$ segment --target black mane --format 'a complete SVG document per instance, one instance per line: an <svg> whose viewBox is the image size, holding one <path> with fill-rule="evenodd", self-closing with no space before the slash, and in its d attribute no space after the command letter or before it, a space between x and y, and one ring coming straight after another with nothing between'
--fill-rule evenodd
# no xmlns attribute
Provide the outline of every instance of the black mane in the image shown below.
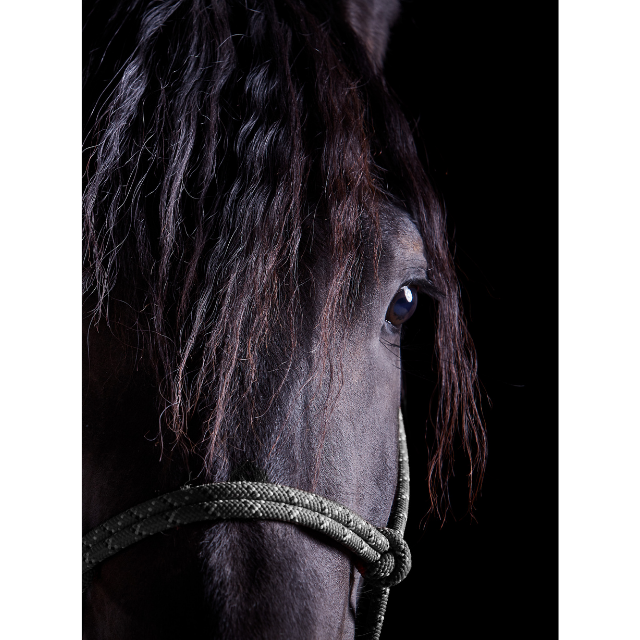
<svg viewBox="0 0 640 640"><path fill-rule="evenodd" d="M342 9L330 2L172 0L111 2L103 0L86 16L84 81L86 101L84 177L84 296L95 323L104 319L132 343L132 334L154 369L160 391L161 430L173 450L202 447L209 466L225 458L223 443L236 436L237 425L259 434L261 417L289 379L293 353L302 346L311 328L302 311L317 297L313 275L323 249L332 255L326 299L320 315L324 351L322 370L334 371L329 354L356 310L368 256L376 265L380 250L379 208L390 201L410 212L423 237L433 285L444 294L437 304L436 347L440 380L435 421L436 447L431 464L430 491L435 505L451 471L454 436L458 432L480 480L486 447L478 411L475 355L462 318L457 280L448 246L443 209L419 162L409 127L360 38L346 26ZM277 371L265 370L265 362L278 362Z"/></svg>

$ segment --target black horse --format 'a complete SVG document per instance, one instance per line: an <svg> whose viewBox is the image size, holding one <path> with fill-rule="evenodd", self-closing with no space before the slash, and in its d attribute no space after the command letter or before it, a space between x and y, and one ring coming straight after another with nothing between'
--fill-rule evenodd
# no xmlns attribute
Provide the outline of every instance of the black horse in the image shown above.
<svg viewBox="0 0 640 640"><path fill-rule="evenodd" d="M434 300L434 342L438 376L433 415L434 446L428 481L435 508L443 502L455 438L459 436L471 462L470 497L481 479L486 444L478 412L475 354L464 324L442 209L418 159L409 128L382 77L385 46L400 3L387 1L273 0L100 0L86 10L84 86L86 103L84 185L84 529L88 531L127 508L187 484L243 480L277 483L318 493L347 507L378 527L386 526L394 499L398 466L398 409L402 401L400 346L402 328L424 294ZM349 552L321 535L290 524L257 521L190 524L132 546L101 565L84 597L84 633L87 638L353 638L361 577Z"/></svg>

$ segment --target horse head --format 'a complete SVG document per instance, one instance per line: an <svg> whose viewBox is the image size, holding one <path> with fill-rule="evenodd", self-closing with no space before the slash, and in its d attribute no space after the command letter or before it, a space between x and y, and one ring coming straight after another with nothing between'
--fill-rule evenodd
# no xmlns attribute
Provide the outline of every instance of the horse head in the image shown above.
<svg viewBox="0 0 640 640"><path fill-rule="evenodd" d="M443 209L418 159L408 125L385 84L382 69L389 29L398 12L398 2L309 2L289 0L136 0L117 4L98 1L87 14L85 84L87 103L84 209L84 517L86 530L137 504L189 484L247 480L281 484L312 492L342 504L379 528L387 524L394 500L398 470L398 410L402 402L401 335L421 296L432 297L436 309L434 327L439 382L431 479L434 493L446 481L453 438L458 430L469 452L484 441L475 402L475 361L461 313L456 278L447 243ZM85 597L85 637L353 638L362 569L347 550L322 535L288 523L265 521L190 524L132 546L102 565Z"/></svg>

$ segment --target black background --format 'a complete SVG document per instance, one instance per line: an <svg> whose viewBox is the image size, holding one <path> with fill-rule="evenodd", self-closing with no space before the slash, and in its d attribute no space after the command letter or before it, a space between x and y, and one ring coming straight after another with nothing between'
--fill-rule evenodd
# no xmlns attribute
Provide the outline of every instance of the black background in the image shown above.
<svg viewBox="0 0 640 640"><path fill-rule="evenodd" d="M414 129L417 145L444 200L469 327L477 349L480 380L489 399L483 405L490 447L485 481L472 518L466 512L466 467L459 463L451 489L455 517L423 519L427 509L424 430L420 427L425 381L408 374L406 380L410 412L407 422L412 485L410 514L406 537L413 554L413 569L405 582L392 589L382 638L557 638L558 609L557 556L558 503L557 276L558 167L557 162L557 3L531 6L508 3L434 3L416 0L403 3L403 12L391 35L384 74ZM422 355L414 340L414 351L404 350L415 359Z"/></svg>

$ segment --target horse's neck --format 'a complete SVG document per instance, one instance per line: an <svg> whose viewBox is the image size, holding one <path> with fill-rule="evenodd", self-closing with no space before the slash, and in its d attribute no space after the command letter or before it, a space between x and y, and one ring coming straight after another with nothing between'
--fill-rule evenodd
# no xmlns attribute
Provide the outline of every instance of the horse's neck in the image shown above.
<svg viewBox="0 0 640 640"><path fill-rule="evenodd" d="M127 347L103 324L98 329L85 327L83 336L83 532L87 531L126 509L178 487L182 473L180 464L169 464L167 451L161 461L158 427L157 391L148 372L135 364L135 351ZM201 567L198 551L207 524L193 526L186 530L172 531L170 536L156 535L125 550L100 567L91 587L84 595L83 638L136 638L197 637L197 630L208 624L209 611L205 604Z"/></svg>
<svg viewBox="0 0 640 640"><path fill-rule="evenodd" d="M158 435L158 419L157 392L148 371L135 363L135 351L128 347L105 326L97 328L85 329L83 336L83 529L88 530L120 512L165 491L177 488L173 484L180 465L169 465L169 450L161 456L162 444Z"/></svg>

